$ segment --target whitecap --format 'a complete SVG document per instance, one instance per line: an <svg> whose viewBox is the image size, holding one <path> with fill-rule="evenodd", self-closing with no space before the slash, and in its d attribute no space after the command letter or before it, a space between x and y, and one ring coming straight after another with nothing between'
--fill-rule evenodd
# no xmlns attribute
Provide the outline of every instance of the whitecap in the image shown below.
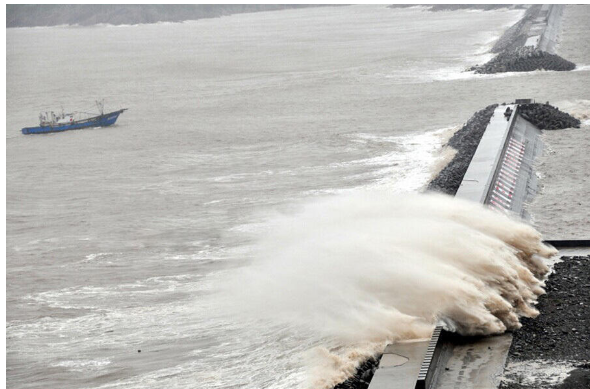
<svg viewBox="0 0 590 389"><path fill-rule="evenodd" d="M111 360L107 358L102 358L95 360L64 360L53 364L50 366L57 367L64 367L71 371L76 371L76 372L92 370L98 370L102 368L111 364Z"/></svg>

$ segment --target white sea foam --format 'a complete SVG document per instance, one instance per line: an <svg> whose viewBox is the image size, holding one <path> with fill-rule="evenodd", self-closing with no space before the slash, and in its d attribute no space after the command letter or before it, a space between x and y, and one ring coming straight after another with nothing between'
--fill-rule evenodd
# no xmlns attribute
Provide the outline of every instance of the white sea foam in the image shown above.
<svg viewBox="0 0 590 389"><path fill-rule="evenodd" d="M531 360L527 361L515 361L511 362L506 366L503 381L510 383L515 382L525 387L533 387L537 388L548 387L555 387L568 377L569 373L575 369L575 364L567 361L543 360Z"/></svg>
<svg viewBox="0 0 590 389"><path fill-rule="evenodd" d="M173 293L182 288L186 288L187 281L193 281L202 277L200 274L180 274L182 275L151 277L131 283L121 284L110 286L86 286L72 287L42 292L25 296L24 299L30 301L53 308L70 309L107 309L114 307L118 304L126 306L130 300L142 296L159 296L169 293ZM112 303L117 300L117 304Z"/></svg>
<svg viewBox="0 0 590 389"><path fill-rule="evenodd" d="M572 71L586 71L590 70L590 65L576 65L576 68Z"/></svg>
<svg viewBox="0 0 590 389"><path fill-rule="evenodd" d="M363 188L370 187L386 187L395 192L408 192L420 190L430 177L429 168L435 161L449 131L456 127L445 127L417 135L391 136L382 136L374 134L360 133L351 135L352 141L361 140L365 142L390 143L396 146L392 151L373 157L345 162L333 163L329 167L340 168L355 165L369 166L374 168L366 172L349 178L364 178L372 181L367 185L363 184ZM331 193L345 193L359 189L354 188L347 190L332 191ZM321 192L325 194L330 192Z"/></svg>
<svg viewBox="0 0 590 389"><path fill-rule="evenodd" d="M91 370L97 370L102 368L112 363L111 362L110 359L106 358L95 360L66 360L51 364L54 367L63 367L67 368L72 371L81 372Z"/></svg>
<svg viewBox="0 0 590 389"><path fill-rule="evenodd" d="M81 262L90 262L100 258L108 257L114 254L112 253L91 253L93 254L86 255L84 260Z"/></svg>
<svg viewBox="0 0 590 389"><path fill-rule="evenodd" d="M533 74L540 71L528 72L509 72L490 74L480 74L470 71L466 71L465 68L453 67L455 68L450 68L434 70L427 75L434 81L470 80L473 79L494 79L510 77L519 77ZM484 63L487 61L482 61L480 62Z"/></svg>
<svg viewBox="0 0 590 389"><path fill-rule="evenodd" d="M432 176L432 167L440 157L441 148L448 138L457 129L456 125L428 131L417 135L413 134L398 136L374 134L370 133L354 133L346 135L350 142L367 144L368 143L383 144L392 151L373 157L343 162L335 162L328 165L327 169L340 169L344 171L348 168L358 166L370 167L363 172L346 176L347 179L357 180L363 184L359 186L344 188L331 188L307 190L300 194L304 198L352 193L369 188L386 188L393 193L418 191L422 189ZM264 232L271 228L268 224L257 220L257 221L232 227L229 231L247 234L255 234Z"/></svg>

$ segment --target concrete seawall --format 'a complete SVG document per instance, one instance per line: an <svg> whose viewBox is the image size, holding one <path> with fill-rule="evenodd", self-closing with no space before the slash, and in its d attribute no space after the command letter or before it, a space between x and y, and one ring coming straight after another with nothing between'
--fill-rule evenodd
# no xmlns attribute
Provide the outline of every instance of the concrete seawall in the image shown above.
<svg viewBox="0 0 590 389"><path fill-rule="evenodd" d="M549 7L548 11L547 20L545 27L537 45L537 49L548 52L552 54L556 54L556 46L559 33L561 29L561 23L565 5L543 5Z"/></svg>
<svg viewBox="0 0 590 389"><path fill-rule="evenodd" d="M527 26L524 27L522 33L526 35L527 39L522 46L532 46L539 50L545 51L552 54L556 54L555 48L561 27L561 21L565 5L559 5L543 4Z"/></svg>
<svg viewBox="0 0 590 389"><path fill-rule="evenodd" d="M481 203L485 203L494 178L495 168L500 163L504 149L513 127L517 115L514 112L507 121L503 114L507 108L516 111L517 105L509 105L507 106L498 106L495 110L481 139L477 149L464 176L460 186L455 196L461 198Z"/></svg>
<svg viewBox="0 0 590 389"><path fill-rule="evenodd" d="M496 209L509 211L525 219L530 219L524 204L531 201L537 191L537 179L533 169L535 159L542 151L541 131L518 114L518 105L497 106L460 186L457 192L456 197L487 204ZM513 111L509 119L505 118L504 114L507 107Z"/></svg>
<svg viewBox="0 0 590 389"><path fill-rule="evenodd" d="M533 46L537 49L545 51L554 54L556 53L555 48L557 42L557 38L561 27L561 21L565 5L550 5L546 4L541 6L541 8L537 15L532 22L528 32L528 38L524 46Z"/></svg>
<svg viewBox="0 0 590 389"><path fill-rule="evenodd" d="M384 352L381 362L370 383L369 389L439 389L443 388L496 389L499 384L512 340L512 333L489 337L463 337L448 332L437 326L431 339L408 343L396 343L388 345ZM509 212L527 219L525 204L536 194L536 177L533 168L535 158L542 152L541 131L518 114L519 108L518 104L496 106L456 194L457 197L485 204L502 212Z"/></svg>

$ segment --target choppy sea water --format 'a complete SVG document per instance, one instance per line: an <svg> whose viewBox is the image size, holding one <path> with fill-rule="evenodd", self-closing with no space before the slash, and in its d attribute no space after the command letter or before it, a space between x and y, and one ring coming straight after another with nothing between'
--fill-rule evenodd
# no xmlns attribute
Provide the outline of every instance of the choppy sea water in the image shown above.
<svg viewBox="0 0 590 389"><path fill-rule="evenodd" d="M253 255L251 233L265 228L265 221L311 198L375 186L397 192L419 190L429 178L447 129L456 127L485 105L524 97L573 103L589 99L588 7L567 7L560 55L580 65L580 70L566 73L542 72L481 77L461 72L465 68L488 59L487 51L502 31L518 19L522 11L466 11L431 13L418 8L392 10L381 5L296 10L242 15L176 24L8 29L7 36L7 381L8 387L126 387L289 388L306 383L308 351L318 346L338 348L335 340L266 320L263 311L258 319L237 318L220 308L219 287L227 276L248 267ZM129 107L114 127L39 136L21 136L20 128L33 125L40 110L88 109L96 98L106 98L107 108Z"/></svg>

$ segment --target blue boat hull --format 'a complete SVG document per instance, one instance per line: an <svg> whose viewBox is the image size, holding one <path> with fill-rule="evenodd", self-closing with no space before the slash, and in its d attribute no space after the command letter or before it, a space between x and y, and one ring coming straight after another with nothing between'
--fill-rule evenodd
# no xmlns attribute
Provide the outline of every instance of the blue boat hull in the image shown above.
<svg viewBox="0 0 590 389"><path fill-rule="evenodd" d="M115 123L121 113L125 111L124 109L98 116L90 119L74 122L70 124L47 126L30 127L21 129L23 134L33 134L46 133L59 132L94 127L104 127L109 126Z"/></svg>

